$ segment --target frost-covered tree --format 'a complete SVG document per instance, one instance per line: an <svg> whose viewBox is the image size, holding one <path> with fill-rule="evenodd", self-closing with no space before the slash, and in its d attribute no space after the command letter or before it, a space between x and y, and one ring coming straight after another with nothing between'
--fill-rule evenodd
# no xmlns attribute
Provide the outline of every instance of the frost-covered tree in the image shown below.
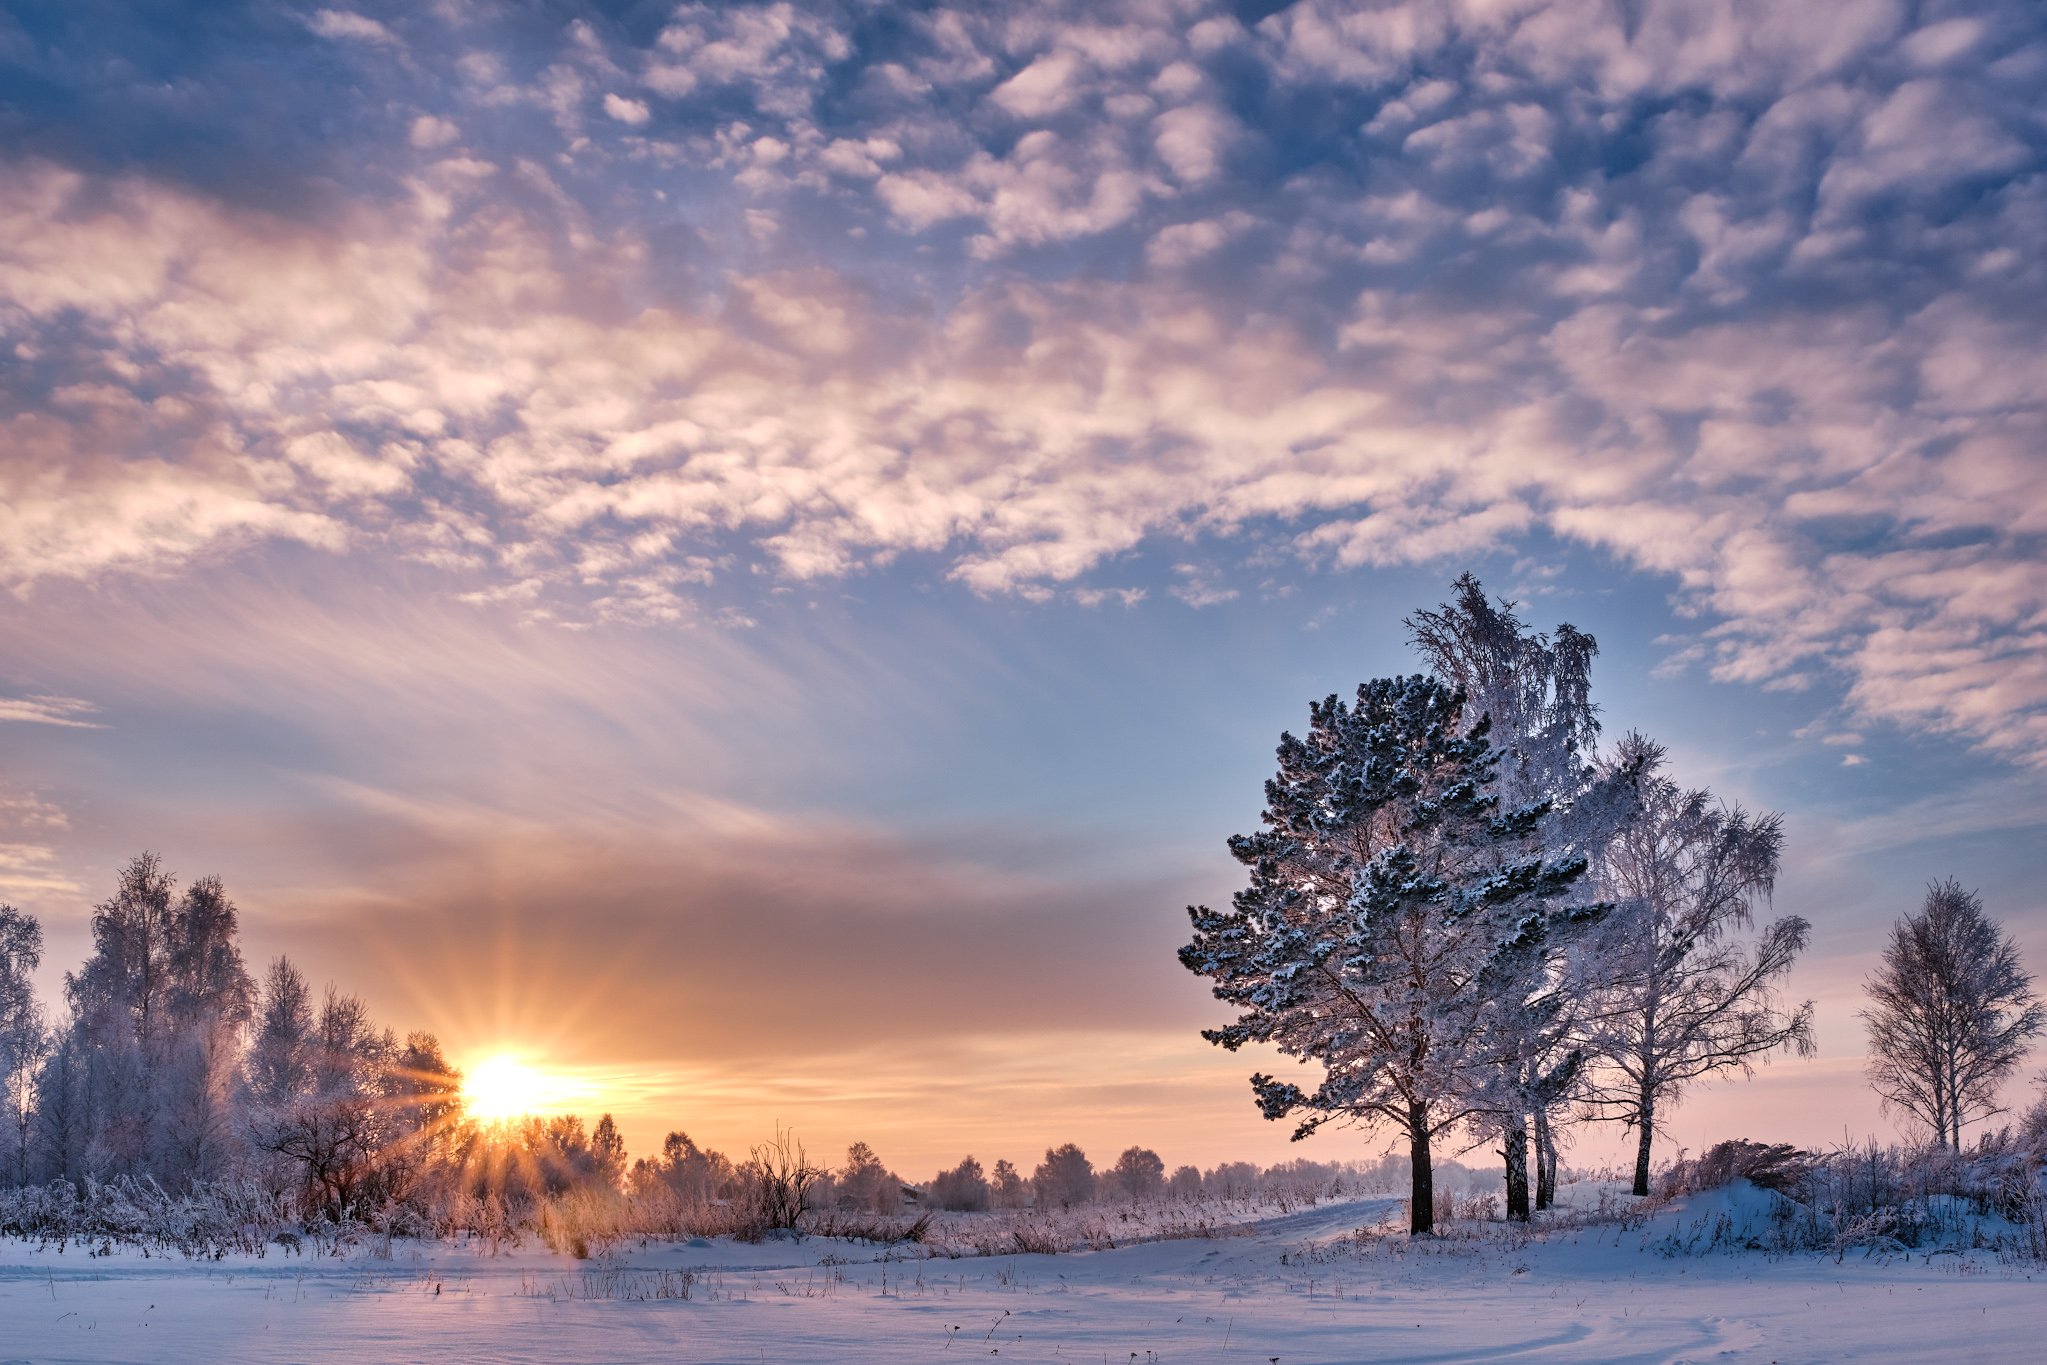
<svg viewBox="0 0 2047 1365"><path fill-rule="evenodd" d="M1166 1169L1163 1161L1155 1151L1134 1145L1122 1152L1115 1163L1105 1174L1106 1181L1120 1194L1133 1200L1156 1197L1163 1189Z"/></svg>
<svg viewBox="0 0 2047 1365"><path fill-rule="evenodd" d="M34 1107L30 1123L29 1160L32 1182L63 1181L82 1186L89 1174L92 1128L88 1087L87 1046L74 1020L65 1019L51 1031L46 1054L34 1081Z"/></svg>
<svg viewBox="0 0 2047 1365"><path fill-rule="evenodd" d="M1203 1185L1200 1169L1192 1165L1182 1165L1174 1170L1167 1181L1167 1193L1175 1199L1188 1200L1198 1197L1202 1193Z"/></svg>
<svg viewBox="0 0 2047 1365"><path fill-rule="evenodd" d="M2003 1111L1996 1098L2000 1085L2022 1061L2030 1039L2047 1030L2047 1009L2038 998L2013 942L1988 916L1978 896L1952 879L1931 886L1921 908L1903 917L1894 927L1878 972L1864 985L1870 1004L1862 1013L1870 1039L1869 1078L1883 1101L1929 1126L1937 1142L1959 1151L1963 1126Z"/></svg>
<svg viewBox="0 0 2047 1365"><path fill-rule="evenodd" d="M867 1143L856 1141L849 1146L844 1164L833 1176L839 1203L846 1207L885 1213L901 1206L901 1181L890 1172Z"/></svg>
<svg viewBox="0 0 2047 1365"><path fill-rule="evenodd" d="M376 1177L379 1157L396 1135L388 1081L398 1047L390 1031L375 1029L361 1000L330 988L314 1023L301 1087L253 1112L248 1133L253 1146L287 1162L298 1171L308 1200L335 1218L347 1216Z"/></svg>
<svg viewBox="0 0 2047 1365"><path fill-rule="evenodd" d="M463 1145L462 1075L448 1060L435 1034L414 1030L389 1063L381 1086L386 1130L376 1160L379 1193L386 1198L405 1197L434 1167L454 1164ZM615 1185L623 1167L623 1145L617 1141L615 1125L609 1130L610 1146L599 1148L605 1128L602 1122L589 1144L586 1166L591 1177Z"/></svg>
<svg viewBox="0 0 2047 1365"><path fill-rule="evenodd" d="M1261 1109L1271 1120L1304 1113L1296 1139L1333 1120L1395 1127L1407 1138L1412 1164L1411 1230L1433 1230L1432 1143L1441 1133L1498 1104L1489 1091L1496 1067L1484 1047L1487 1004L1482 984L1590 909L1562 902L1587 869L1583 856L1550 858L1532 838L1548 803L1503 810L1493 790L1497 763L1485 723L1465 725L1463 695L1439 680L1417 676L1364 683L1350 706L1334 695L1312 706L1307 737L1282 736L1259 833L1231 838L1231 852L1252 874L1228 912L1190 907L1195 938L1180 951L1183 966L1214 981L1214 995L1242 1011L1235 1023L1203 1034L1228 1050L1260 1042L1325 1071L1312 1092L1262 1073L1251 1079Z"/></svg>
<svg viewBox="0 0 2047 1365"><path fill-rule="evenodd" d="M1031 1178L1038 1208L1068 1208L1090 1202L1094 1196L1096 1175L1092 1164L1078 1144L1068 1143L1048 1151Z"/></svg>
<svg viewBox="0 0 2047 1365"><path fill-rule="evenodd" d="M989 1177L990 1201L993 1208L1011 1210L1020 1209L1029 1205L1030 1185L1014 1164L1006 1159L998 1159Z"/></svg>
<svg viewBox="0 0 2047 1365"><path fill-rule="evenodd" d="M658 1157L635 1161L631 1177L632 1188L643 1193L657 1186L671 1193L680 1201L695 1205L709 1204L734 1185L737 1175L734 1163L720 1152L701 1148L685 1132L675 1131L667 1134Z"/></svg>
<svg viewBox="0 0 2047 1365"><path fill-rule="evenodd" d="M1776 991L1807 941L1810 925L1797 915L1778 918L1747 943L1739 935L1753 926L1753 908L1772 891L1783 844L1781 818L1723 805L1707 790L1682 788L1662 771L1663 751L1633 734L1620 744L1616 760L1637 768L1637 808L1606 847L1598 868L1601 888L1618 906L1606 927L1600 963L1604 981L1590 1047L1597 1060L1586 1098L1595 1111L1637 1132L1633 1193L1647 1195L1653 1138L1660 1122L1693 1082L1732 1070L1749 1071L1764 1055L1786 1047L1806 1056L1812 1052L1812 1001L1786 1008Z"/></svg>
<svg viewBox="0 0 2047 1365"><path fill-rule="evenodd" d="M1548 814L1532 827L1524 856L1537 850L1550 859L1595 858L1631 804L1633 773L1625 767L1595 764L1599 714L1591 699L1591 665L1598 652L1596 639L1566 623L1545 635L1517 616L1513 602L1489 599L1477 577L1466 572L1453 584L1453 601L1407 618L1410 640L1436 677L1463 691L1465 727L1486 723L1496 758L1495 795L1507 810L1547 803ZM1554 1129L1569 1109L1584 1070L1579 1015L1591 915L1513 960L1496 963L1487 1049L1495 1061L1494 1105L1476 1116L1474 1128L1502 1145L1509 1216L1526 1220L1531 1208L1529 1153L1532 1140L1536 1162L1534 1208L1546 1207L1553 1192L1557 1145Z"/></svg>
<svg viewBox="0 0 2047 1365"><path fill-rule="evenodd" d="M1510 808L1549 799L1560 811L1593 780L1590 765L1599 731L1598 710L1590 698L1590 668L1598 651L1596 638L1565 623L1552 634L1537 632L1515 613L1515 603L1488 599L1479 580L1467 571L1453 583L1454 600L1435 609L1418 611L1406 620L1411 641L1436 677L1464 692L1467 725L1485 717L1499 755L1495 794Z"/></svg>
<svg viewBox="0 0 2047 1365"><path fill-rule="evenodd" d="M930 1189L931 1200L939 1208L951 1211L982 1211L990 1206L990 1186L980 1163L970 1155L955 1167L934 1177Z"/></svg>
<svg viewBox="0 0 2047 1365"><path fill-rule="evenodd" d="M253 1014L256 992L237 945L238 913L218 877L202 877L188 886L175 905L167 928L165 1002L168 1020L155 1087L159 1129L151 1160L152 1173L171 1183L217 1178L225 1173L235 1156L236 1105L244 1032Z"/></svg>
<svg viewBox="0 0 2047 1365"><path fill-rule="evenodd" d="M258 1108L282 1104L311 1088L314 1039L314 1018L310 991L303 975L287 957L280 956L270 965L260 992L254 1032L245 1060L245 1087L251 1103Z"/></svg>
<svg viewBox="0 0 2047 1365"><path fill-rule="evenodd" d="M626 1171L626 1147L613 1116L608 1112L601 1115L591 1134L591 1148L596 1165L598 1179L607 1189L618 1187Z"/></svg>
<svg viewBox="0 0 2047 1365"><path fill-rule="evenodd" d="M1245 1161L1219 1163L1203 1176L1203 1189L1211 1196L1223 1199L1246 1199L1258 1194L1262 1183L1260 1170L1253 1164Z"/></svg>
<svg viewBox="0 0 2047 1365"><path fill-rule="evenodd" d="M28 1180L29 1145L35 1078L47 1054L48 1040L42 1011L33 989L33 973L41 962L43 941L38 920L8 904L0 904L0 1106L4 1106L7 1131L4 1159L0 1159L0 1181L16 1186Z"/></svg>
<svg viewBox="0 0 2047 1365"><path fill-rule="evenodd" d="M92 923L94 953L65 981L85 1084L86 1167L96 1172L146 1174L172 1185L223 1174L233 1155L233 1114L242 1030L249 1018L255 993L235 943L237 913L217 878L201 878L177 896L174 881L155 854L144 852L122 868L115 895L96 907Z"/></svg>

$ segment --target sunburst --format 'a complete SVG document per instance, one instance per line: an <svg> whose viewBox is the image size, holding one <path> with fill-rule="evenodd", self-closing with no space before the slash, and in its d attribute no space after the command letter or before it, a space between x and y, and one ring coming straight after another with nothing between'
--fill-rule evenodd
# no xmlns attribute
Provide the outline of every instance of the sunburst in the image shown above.
<svg viewBox="0 0 2047 1365"><path fill-rule="evenodd" d="M570 1092L577 1089L562 1078L533 1065L516 1054L507 1052L490 1056L466 1069L461 1086L464 1110L473 1118L493 1124L532 1115L558 1112L565 1101L575 1098Z"/></svg>

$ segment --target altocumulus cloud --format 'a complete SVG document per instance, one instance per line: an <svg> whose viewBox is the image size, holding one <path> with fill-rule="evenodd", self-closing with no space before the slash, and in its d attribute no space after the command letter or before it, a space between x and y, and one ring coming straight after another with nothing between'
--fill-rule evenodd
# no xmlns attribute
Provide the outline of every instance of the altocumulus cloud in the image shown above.
<svg viewBox="0 0 2047 1365"><path fill-rule="evenodd" d="M457 5L249 6L203 25L124 12L18 21L3 58L20 75L0 185L0 580L25 592L42 580L165 573L283 541L418 560L463 594L562 619L688 620L706 583L838 578L910 556L979 593L1102 597L1126 553L1159 541L1283 549L1305 570L1456 558L1555 533L1667 578L1702 628L1682 653L1720 677L1782 687L1839 676L1854 715L1958 734L2031 762L2047 758L2046 462L2047 176L2047 17L2027 3L1298 4L1249 19L1230 6L1159 1L1033 7L683 6L640 23L557 5L497 18ZM178 98L76 58L79 23L112 55L179 66ZM181 135L146 137L153 110Z"/></svg>

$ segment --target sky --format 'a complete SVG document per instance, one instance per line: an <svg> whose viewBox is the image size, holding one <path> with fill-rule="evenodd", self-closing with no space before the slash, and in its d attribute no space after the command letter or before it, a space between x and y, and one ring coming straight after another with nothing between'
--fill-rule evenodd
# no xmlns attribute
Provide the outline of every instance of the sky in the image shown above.
<svg viewBox="0 0 2047 1365"><path fill-rule="evenodd" d="M1255 1114L1241 1057L1198 1038L1228 1015L1176 961L1190 902L1222 903L1243 883L1224 841L1255 826L1276 740L1318 697L1419 666L1401 623L1468 568L1539 626L1590 630L1605 733L1657 737L1682 781L1784 816L1788 851L1771 908L1814 925L1789 994L1818 1001L1820 1054L1694 1094L1670 1121L1673 1147L1733 1136L1815 1143L1896 1131L1864 1085L1859 995L1886 930L1937 878L1959 877L2047 973L2047 98L2047 12L2030 3L1446 0L1442 3L729 4L21 2L0 13L0 896L43 919L53 1002L125 857L155 848L181 876L225 879L254 965L281 953L471 1062L509 1048L559 1072L569 1104L614 1111L636 1152L673 1128L732 1152L790 1125L816 1154L862 1138L906 1174L1078 1140L1101 1160L1141 1142L1174 1163L1372 1156L1387 1138L1328 1130L1299 1147ZM1621 1150L1619 1134L1584 1130L1581 1160Z"/></svg>

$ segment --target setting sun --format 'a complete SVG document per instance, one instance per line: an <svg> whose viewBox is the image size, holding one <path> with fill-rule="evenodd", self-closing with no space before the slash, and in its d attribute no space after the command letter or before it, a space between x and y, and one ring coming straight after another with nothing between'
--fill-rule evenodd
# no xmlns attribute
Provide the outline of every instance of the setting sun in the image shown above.
<svg viewBox="0 0 2047 1365"><path fill-rule="evenodd" d="M551 1110L560 1099L562 1087L559 1081L511 1053L492 1056L470 1068L464 1079L462 1093L465 1108L472 1117L489 1122L496 1122Z"/></svg>

